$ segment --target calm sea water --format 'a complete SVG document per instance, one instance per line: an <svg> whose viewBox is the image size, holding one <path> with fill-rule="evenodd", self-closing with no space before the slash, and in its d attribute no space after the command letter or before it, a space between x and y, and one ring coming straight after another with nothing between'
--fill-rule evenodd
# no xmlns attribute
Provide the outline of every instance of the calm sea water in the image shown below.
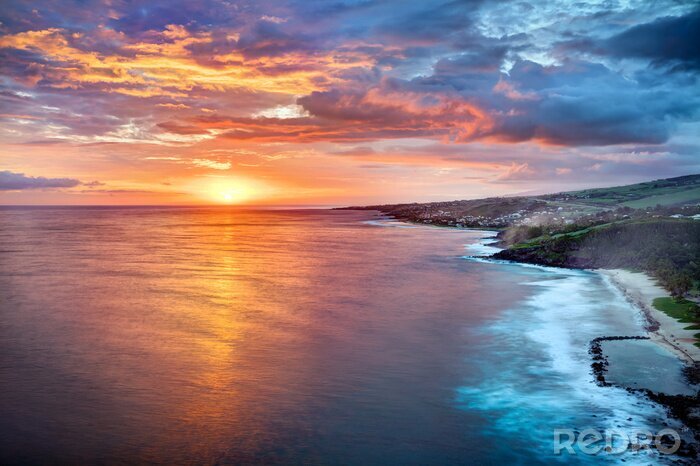
<svg viewBox="0 0 700 466"><path fill-rule="evenodd" d="M621 457L553 456L553 428L643 427L655 431L665 422L662 409L617 389L593 385L587 352L589 339L608 334L642 334L639 315L596 274L481 262L464 257L485 250L479 243L486 233L410 226L381 220L371 212L325 211L250 211L219 208L37 208L0 210L0 464L127 463L194 464L282 463L287 464L512 464L618 462ZM658 461L642 454L626 454L627 463Z"/></svg>

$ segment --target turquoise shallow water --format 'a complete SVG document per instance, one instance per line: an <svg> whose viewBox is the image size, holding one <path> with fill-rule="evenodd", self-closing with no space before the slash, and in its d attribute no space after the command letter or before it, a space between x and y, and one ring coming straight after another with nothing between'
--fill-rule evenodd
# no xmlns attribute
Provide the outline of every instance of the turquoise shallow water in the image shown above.
<svg viewBox="0 0 700 466"><path fill-rule="evenodd" d="M639 316L601 277L593 273L484 262L466 256L486 252L483 232L412 226L387 221L370 212L326 211L249 211L221 208L0 208L0 464L99 463L290 464L527 464L620 462L620 456L553 455L553 428L615 428L659 430L665 420L661 408L619 389L596 387L590 373L588 342L599 335L642 334ZM665 462L642 453L621 456L627 463Z"/></svg>
<svg viewBox="0 0 700 466"><path fill-rule="evenodd" d="M635 388L642 388L673 395L678 394L693 395L700 387L696 386L691 386L685 381L681 371L681 367L677 362L677 357L664 348L649 340L636 340L632 341L609 341L603 342L602 349L607 358L609 365L607 371L606 378L609 382Z"/></svg>
<svg viewBox="0 0 700 466"><path fill-rule="evenodd" d="M488 360L484 360L480 371L472 373L465 384L457 390L456 399L463 409L483 411L492 419L487 433L503 439L517 439L511 461L520 463L524 451L529 451L536 462L592 463L624 461L633 464L643 464L673 462L669 458L648 453L601 454L596 456L583 455L576 449L577 455L542 453L542 445L552 442L552 428L580 430L591 428L598 431L615 430L630 434L640 430L655 432L664 427L666 421L663 409L618 387L599 387L594 383L590 368L589 341L596 337L610 335L643 335L641 317L604 278L593 272L525 266L514 264L493 264L494 267L503 267L522 277L522 281L535 292L502 314L502 319L473 330L474 334L490 336L478 350L479 354L489 354ZM665 388L682 385L680 361L663 351L650 353L639 344L625 347L626 356L639 362L622 374L618 370L616 382L626 384L640 377L649 380L648 364L666 363L669 375L676 378L663 384ZM671 425L680 431L681 427L671 420ZM615 358L616 365L624 362Z"/></svg>

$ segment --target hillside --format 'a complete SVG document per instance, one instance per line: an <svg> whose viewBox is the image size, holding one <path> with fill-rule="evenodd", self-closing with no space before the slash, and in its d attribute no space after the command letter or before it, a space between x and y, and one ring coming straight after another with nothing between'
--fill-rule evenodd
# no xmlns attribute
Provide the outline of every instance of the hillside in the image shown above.
<svg viewBox="0 0 700 466"><path fill-rule="evenodd" d="M471 228L505 228L513 226L558 226L574 225L584 219L606 218L610 220L620 219L634 210L664 210L663 215L691 215L698 214L691 207L700 205L700 175L690 175L616 187L600 188L538 196L500 197L474 200L351 207L349 209L365 209L378 210L397 219L420 223ZM612 212L620 212L619 218L610 218ZM677 210L685 205L685 211Z"/></svg>
<svg viewBox="0 0 700 466"><path fill-rule="evenodd" d="M502 244L509 248L497 254L497 258L548 265L581 268L623 268L647 272L656 278L672 294L678 297L686 295L700 296L700 175L693 175L619 187L586 190L545 196L540 199L545 201L583 205L581 215L569 222L532 225L512 224L499 234ZM588 205L602 210L592 214L583 212Z"/></svg>
<svg viewBox="0 0 700 466"><path fill-rule="evenodd" d="M546 234L524 241L513 244L507 249L495 254L495 258L546 265L579 268L624 268L647 272L659 279L663 286L676 296L681 296L695 288L700 280L700 221L688 219L655 217L651 218L630 219L584 228L575 231Z"/></svg>
<svg viewBox="0 0 700 466"><path fill-rule="evenodd" d="M591 189L538 196L503 197L460 201L353 207L353 209L374 209L402 220L419 223L466 228L496 228L501 230L498 237L505 250L497 254L497 258L548 265L583 268L628 268L647 272L657 278L674 295L700 295L700 175L690 175L623 186Z"/></svg>
<svg viewBox="0 0 700 466"><path fill-rule="evenodd" d="M542 197L544 200L564 202L573 202L599 207L622 206L634 208L642 208L660 205L672 205L682 203L700 203L700 175L685 176L616 187L591 189L579 191L561 193Z"/></svg>

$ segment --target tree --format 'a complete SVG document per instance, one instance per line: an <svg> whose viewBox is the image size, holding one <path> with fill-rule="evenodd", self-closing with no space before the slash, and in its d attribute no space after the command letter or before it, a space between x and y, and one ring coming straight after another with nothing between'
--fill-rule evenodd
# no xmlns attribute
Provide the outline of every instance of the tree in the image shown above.
<svg viewBox="0 0 700 466"><path fill-rule="evenodd" d="M673 298L678 301L684 297L687 292L691 289L692 285L692 280L687 274L683 273L676 273L670 278L669 283L669 289L671 293Z"/></svg>

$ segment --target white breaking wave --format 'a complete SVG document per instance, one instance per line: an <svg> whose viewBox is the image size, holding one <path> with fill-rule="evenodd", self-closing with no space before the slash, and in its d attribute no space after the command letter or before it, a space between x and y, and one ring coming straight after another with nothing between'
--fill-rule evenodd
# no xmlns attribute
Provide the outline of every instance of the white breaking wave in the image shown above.
<svg viewBox="0 0 700 466"><path fill-rule="evenodd" d="M554 428L582 430L590 426L600 430L613 429L630 433L642 430L657 432L667 424L680 430L680 423L667 419L664 408L644 398L616 387L601 387L596 384L591 369L591 358L588 352L590 340L597 337L615 335L644 335L643 321L639 313L609 283L593 272L517 263L465 256L470 261L509 265L524 277L523 284L535 290L519 307L506 311L498 320L474 332L490 338L484 352L495 358L484 363L483 374L457 390L457 403L465 409L482 411L495 418L496 435L517 438L529 438L523 447L551 455ZM671 463L672 459L651 451L591 457L582 454L551 457L552 461L589 463L616 462L623 458L627 464ZM483 238L477 246L467 245L470 251L487 251Z"/></svg>
<svg viewBox="0 0 700 466"><path fill-rule="evenodd" d="M484 236L477 242L465 245L465 249L472 254L464 257L479 259L475 256L484 256L491 255L503 249L492 245L496 239L497 232L491 231L483 231Z"/></svg>
<svg viewBox="0 0 700 466"><path fill-rule="evenodd" d="M387 219L383 219L379 220L369 220L361 222L368 225L385 227L408 228L417 228L417 226L395 220Z"/></svg>

